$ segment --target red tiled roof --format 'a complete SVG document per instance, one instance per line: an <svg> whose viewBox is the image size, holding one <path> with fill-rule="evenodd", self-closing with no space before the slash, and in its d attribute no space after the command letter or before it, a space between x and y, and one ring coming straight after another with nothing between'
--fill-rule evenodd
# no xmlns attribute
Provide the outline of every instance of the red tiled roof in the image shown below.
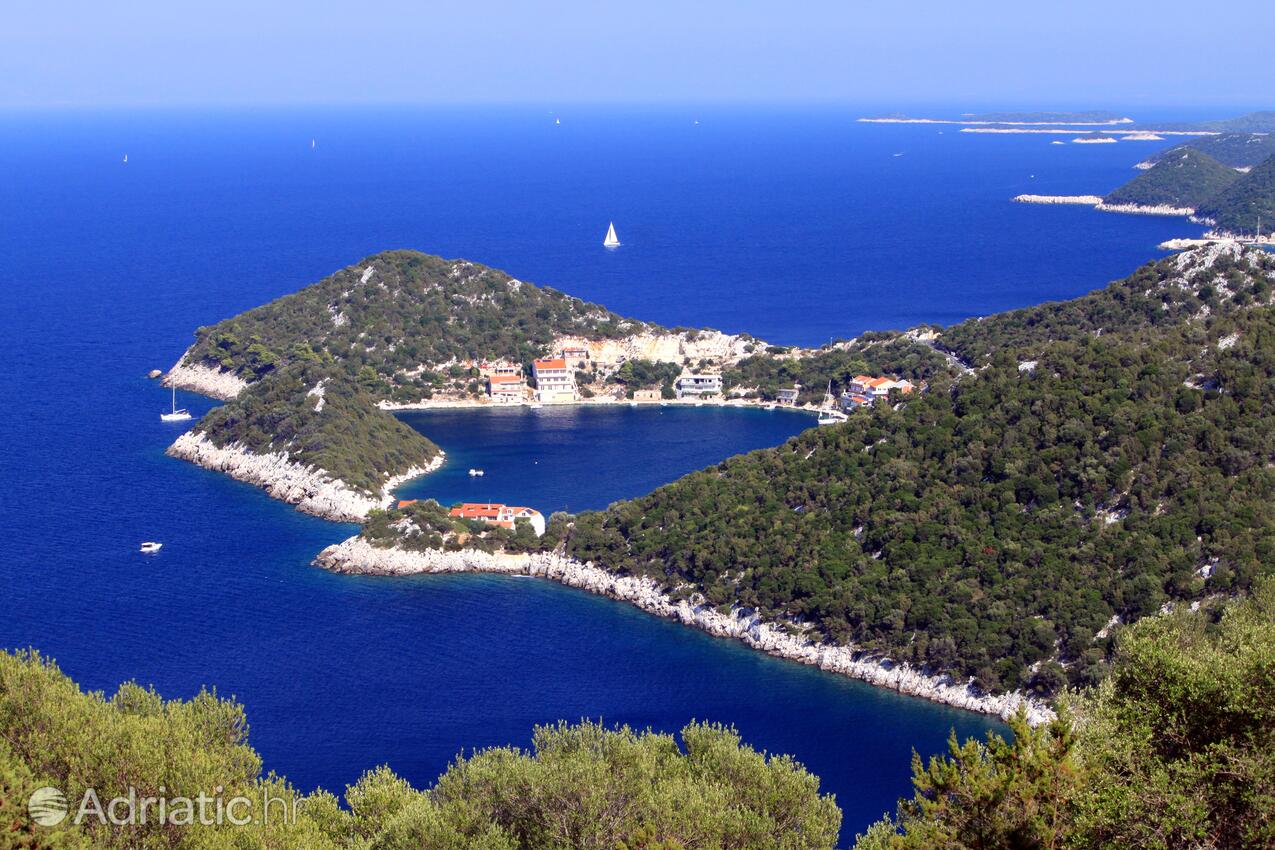
<svg viewBox="0 0 1275 850"><path fill-rule="evenodd" d="M416 503L419 500L413 499L408 500L398 500L396 507L400 509L411 505Z"/></svg>
<svg viewBox="0 0 1275 850"><path fill-rule="evenodd" d="M489 503L463 503L462 505L452 508L449 512L450 516L472 519L496 519L505 506L501 504Z"/></svg>
<svg viewBox="0 0 1275 850"><path fill-rule="evenodd" d="M523 506L508 506L506 509L518 516L526 516L535 515L539 513L537 510Z"/></svg>
<svg viewBox="0 0 1275 850"><path fill-rule="evenodd" d="M567 365L565 360L560 358L534 360L534 367L538 369L566 369Z"/></svg>
<svg viewBox="0 0 1275 850"><path fill-rule="evenodd" d="M522 381L522 377L515 375L494 375L489 378L490 384L497 384L518 383Z"/></svg>

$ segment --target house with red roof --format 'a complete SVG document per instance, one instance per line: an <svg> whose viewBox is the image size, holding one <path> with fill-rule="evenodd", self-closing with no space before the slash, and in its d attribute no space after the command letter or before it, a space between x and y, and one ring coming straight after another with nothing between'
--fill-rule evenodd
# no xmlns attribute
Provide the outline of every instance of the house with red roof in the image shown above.
<svg viewBox="0 0 1275 850"><path fill-rule="evenodd" d="M549 403L572 402L577 400L575 379L565 359L561 358L536 359L533 363L533 375L536 386L536 401Z"/></svg>
<svg viewBox="0 0 1275 850"><path fill-rule="evenodd" d="M504 403L517 403L523 401L526 395L526 385L520 375L494 375L489 376L489 395L493 402Z"/></svg>
<svg viewBox="0 0 1275 850"><path fill-rule="evenodd" d="M528 522L537 536L543 535L546 529L544 516L537 510L523 506L512 506L496 503L463 503L450 509L448 516L482 522L511 530L515 529L518 520L524 520Z"/></svg>

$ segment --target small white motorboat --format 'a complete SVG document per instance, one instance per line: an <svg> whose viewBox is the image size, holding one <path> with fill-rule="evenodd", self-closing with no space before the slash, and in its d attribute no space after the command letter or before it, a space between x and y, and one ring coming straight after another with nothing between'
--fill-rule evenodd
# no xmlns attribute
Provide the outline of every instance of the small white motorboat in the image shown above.
<svg viewBox="0 0 1275 850"><path fill-rule="evenodd" d="M529 405L530 409L535 410L543 409L543 405L539 403L533 403Z"/></svg>
<svg viewBox="0 0 1275 850"><path fill-rule="evenodd" d="M175 395L175 385L172 389L172 403L171 412L161 414L161 420L165 422L184 421L192 419L192 415L186 408L180 409L176 408Z"/></svg>
<svg viewBox="0 0 1275 850"><path fill-rule="evenodd" d="M146 554L151 554L159 552L163 545L162 543L151 541L146 541L140 544L140 552Z"/></svg>
<svg viewBox="0 0 1275 850"><path fill-rule="evenodd" d="M471 467L468 471L469 476L474 477L480 477L484 475L484 470L472 468Z"/></svg>

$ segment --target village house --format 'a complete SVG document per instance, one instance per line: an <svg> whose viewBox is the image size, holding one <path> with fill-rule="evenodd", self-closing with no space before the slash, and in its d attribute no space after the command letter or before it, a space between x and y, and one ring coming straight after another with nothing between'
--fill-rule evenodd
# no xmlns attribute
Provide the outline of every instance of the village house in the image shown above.
<svg viewBox="0 0 1275 850"><path fill-rule="evenodd" d="M531 526L537 536L543 536L546 527L544 516L538 511L528 507L489 503L463 503L449 509L449 516L459 518L479 521L514 531L518 520L526 520Z"/></svg>
<svg viewBox="0 0 1275 850"><path fill-rule="evenodd" d="M840 396L839 405L844 412L849 412L858 408L871 405L874 400L871 396L850 392L845 392Z"/></svg>
<svg viewBox="0 0 1275 850"><path fill-rule="evenodd" d="M633 401L659 401L663 398L661 391L657 389L638 389L633 391Z"/></svg>
<svg viewBox="0 0 1275 850"><path fill-rule="evenodd" d="M525 399L526 384L520 375L491 375L489 379L489 395L493 402L504 403L519 403Z"/></svg>
<svg viewBox="0 0 1275 850"><path fill-rule="evenodd" d="M687 373L678 378L676 385L676 395L678 399L689 398L701 398L707 396L716 396L722 393L723 386L721 376L714 374L703 374Z"/></svg>
<svg viewBox="0 0 1275 850"><path fill-rule="evenodd" d="M873 399L887 397L891 389L897 389L904 394L912 392L915 387L909 380L896 380L884 377L875 377L863 375L858 375L851 380L849 386L849 392L853 394L869 396Z"/></svg>
<svg viewBox="0 0 1275 850"><path fill-rule="evenodd" d="M799 385L794 387L777 390L776 397L777 404L784 406L796 406L800 391Z"/></svg>
<svg viewBox="0 0 1275 850"><path fill-rule="evenodd" d="M574 402L577 398L576 387L574 377L565 359L559 358L551 358L533 361L533 374L536 386L536 401L545 403L566 402Z"/></svg>

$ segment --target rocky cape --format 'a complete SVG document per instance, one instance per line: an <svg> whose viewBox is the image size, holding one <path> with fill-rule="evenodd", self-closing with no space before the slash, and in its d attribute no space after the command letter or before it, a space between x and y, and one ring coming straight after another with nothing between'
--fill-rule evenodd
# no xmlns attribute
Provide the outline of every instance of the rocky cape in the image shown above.
<svg viewBox="0 0 1275 850"><path fill-rule="evenodd" d="M248 386L248 382L228 371L199 363L188 362L189 350L169 371L162 381L163 385L194 392L213 398L224 401L234 398Z"/></svg>
<svg viewBox="0 0 1275 850"><path fill-rule="evenodd" d="M397 547L377 547L357 535L321 550L314 564L336 573L387 576L450 573L490 573L538 577L635 605L646 612L680 622L719 637L734 639L765 653L864 681L870 684L952 706L1007 719L1023 708L1032 724L1047 722L1054 714L1047 706L1020 693L997 695L983 693L946 675L937 676L857 650L853 646L819 643L794 634L781 625L764 621L753 609L735 607L726 615L710 606L672 598L651 578L616 575L596 566L552 553L486 553L474 550L447 551L439 550L411 551Z"/></svg>
<svg viewBox="0 0 1275 850"><path fill-rule="evenodd" d="M167 455L188 461L263 489L272 497L293 505L303 512L337 522L361 522L371 510L389 507L392 501L392 491L406 481L438 469L446 458L441 451L425 467L413 467L400 474L387 478L379 494L372 495L355 489L330 475L326 470L292 460L287 452L255 453L240 445L218 446L203 433L188 432L177 439L166 451Z"/></svg>

